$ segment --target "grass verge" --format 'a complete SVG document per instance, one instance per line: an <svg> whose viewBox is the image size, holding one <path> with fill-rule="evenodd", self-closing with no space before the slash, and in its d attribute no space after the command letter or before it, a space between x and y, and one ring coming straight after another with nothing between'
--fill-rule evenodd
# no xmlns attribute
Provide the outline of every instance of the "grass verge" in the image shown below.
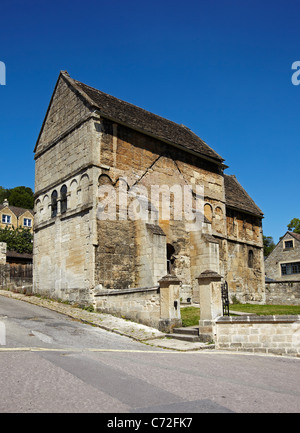
<svg viewBox="0 0 300 433"><path fill-rule="evenodd" d="M233 304L229 307L231 311L236 311L248 313L254 313L258 315L300 315L300 306L280 305L273 305L243 304Z"/></svg>
<svg viewBox="0 0 300 433"><path fill-rule="evenodd" d="M239 312L252 313L259 315L300 315L300 306L276 305L269 305L247 304L230 304L230 311L235 311ZM181 308L181 312L182 324L183 327L192 326L198 326L200 317L200 309L201 308L197 307L190 306Z"/></svg>

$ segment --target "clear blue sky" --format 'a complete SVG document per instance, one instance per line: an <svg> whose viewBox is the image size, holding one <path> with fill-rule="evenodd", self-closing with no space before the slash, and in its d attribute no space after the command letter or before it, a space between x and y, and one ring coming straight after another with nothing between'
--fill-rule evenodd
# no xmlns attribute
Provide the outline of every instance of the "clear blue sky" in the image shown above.
<svg viewBox="0 0 300 433"><path fill-rule="evenodd" d="M9 188L21 185L34 187L34 166L33 151L52 92L60 70L67 70L71 77L174 121L186 125L202 138L222 156L229 167L225 173L234 174L265 214L263 222L264 234L273 237L275 242L285 233L287 224L294 217L300 218L299 189L300 87L292 84L292 63L300 60L300 5L299 1L239 0L93 0L79 1L11 0L0 4L0 60L6 64L6 85L0 87L1 186Z"/></svg>

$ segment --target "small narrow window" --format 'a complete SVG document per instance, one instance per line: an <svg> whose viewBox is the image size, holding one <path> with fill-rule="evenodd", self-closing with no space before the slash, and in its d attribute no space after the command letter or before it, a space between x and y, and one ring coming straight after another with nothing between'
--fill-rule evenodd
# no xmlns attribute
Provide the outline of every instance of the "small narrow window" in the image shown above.
<svg viewBox="0 0 300 433"><path fill-rule="evenodd" d="M284 241L284 247L285 249L289 249L293 248L293 240L287 240L289 241Z"/></svg>
<svg viewBox="0 0 300 433"><path fill-rule="evenodd" d="M55 189L52 193L51 198L51 217L56 217L57 215L57 192Z"/></svg>
<svg viewBox="0 0 300 433"><path fill-rule="evenodd" d="M248 266L249 268L253 268L254 256L253 251L251 250L249 250L248 255Z"/></svg>
<svg viewBox="0 0 300 433"><path fill-rule="evenodd" d="M65 213L67 210L67 189L66 185L63 185L60 191L61 195L61 213Z"/></svg>
<svg viewBox="0 0 300 433"><path fill-rule="evenodd" d="M10 224L11 222L11 216L9 215L2 214L2 223L5 224Z"/></svg>
<svg viewBox="0 0 300 433"><path fill-rule="evenodd" d="M29 218L24 218L24 219L23 223L24 227L31 227L32 225L32 220Z"/></svg>

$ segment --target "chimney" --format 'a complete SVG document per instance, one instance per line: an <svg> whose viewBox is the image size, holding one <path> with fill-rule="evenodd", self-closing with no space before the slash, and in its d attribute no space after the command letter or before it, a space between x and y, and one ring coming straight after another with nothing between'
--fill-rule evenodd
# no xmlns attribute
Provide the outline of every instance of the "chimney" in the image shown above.
<svg viewBox="0 0 300 433"><path fill-rule="evenodd" d="M7 199L5 199L3 203L3 205L8 207L9 205L9 203Z"/></svg>

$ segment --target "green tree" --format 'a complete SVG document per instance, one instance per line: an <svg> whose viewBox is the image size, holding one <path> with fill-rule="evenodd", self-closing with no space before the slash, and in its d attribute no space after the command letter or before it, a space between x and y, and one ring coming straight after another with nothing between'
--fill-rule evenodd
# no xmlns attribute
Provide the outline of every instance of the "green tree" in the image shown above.
<svg viewBox="0 0 300 433"><path fill-rule="evenodd" d="M30 229L20 227L16 229L7 227L3 228L0 228L0 242L7 242L7 250L15 251L21 253L32 253L33 247L33 235Z"/></svg>
<svg viewBox="0 0 300 433"><path fill-rule="evenodd" d="M5 188L1 186L0 187L0 204L2 204L5 199L8 198L9 194L9 190L8 190Z"/></svg>
<svg viewBox="0 0 300 433"><path fill-rule="evenodd" d="M32 189L24 186L20 186L9 189L3 188L5 187L0 186L0 203L2 204L5 199L8 199L9 205L23 208L28 209L33 209L34 203L34 195Z"/></svg>
<svg viewBox="0 0 300 433"><path fill-rule="evenodd" d="M276 245L275 244L272 237L270 236L263 236L264 254L265 258L266 257L272 252Z"/></svg>
<svg viewBox="0 0 300 433"><path fill-rule="evenodd" d="M289 231L294 231L292 232L296 233L300 234L300 219L298 218L293 218L287 226Z"/></svg>

